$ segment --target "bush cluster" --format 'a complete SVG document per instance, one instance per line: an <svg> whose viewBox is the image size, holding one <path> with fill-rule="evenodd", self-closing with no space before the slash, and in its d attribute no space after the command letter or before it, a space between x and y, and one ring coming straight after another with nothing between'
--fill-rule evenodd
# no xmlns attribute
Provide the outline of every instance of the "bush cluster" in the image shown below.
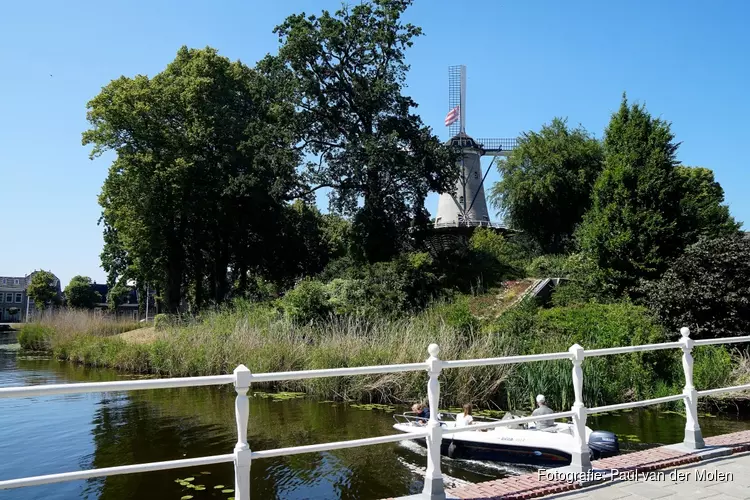
<svg viewBox="0 0 750 500"><path fill-rule="evenodd" d="M304 278L279 301L279 306L290 319L297 323L307 323L323 320L331 316L349 316L369 318L383 317L392 318L421 310L433 299L442 293L439 280L435 272L432 258L427 253L413 253L402 255L392 261L365 265L352 265L346 261L333 263L335 271L330 269L319 279ZM324 276L338 275L328 281L324 281Z"/></svg>

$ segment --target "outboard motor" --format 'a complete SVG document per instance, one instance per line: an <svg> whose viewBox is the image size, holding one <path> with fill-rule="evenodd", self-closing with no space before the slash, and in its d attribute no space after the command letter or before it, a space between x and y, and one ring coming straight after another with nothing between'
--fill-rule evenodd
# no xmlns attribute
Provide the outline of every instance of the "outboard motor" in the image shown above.
<svg viewBox="0 0 750 500"><path fill-rule="evenodd" d="M591 459L599 459L614 456L619 454L619 444L617 436L613 433L608 431L592 431L590 435L588 443Z"/></svg>

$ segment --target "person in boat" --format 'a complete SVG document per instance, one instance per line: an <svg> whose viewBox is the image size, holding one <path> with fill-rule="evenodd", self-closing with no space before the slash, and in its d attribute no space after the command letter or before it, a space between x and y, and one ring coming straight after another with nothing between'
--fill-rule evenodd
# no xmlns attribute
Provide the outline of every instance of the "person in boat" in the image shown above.
<svg viewBox="0 0 750 500"><path fill-rule="evenodd" d="M455 418L456 426L465 426L473 424L472 407L472 403L467 403L463 405L463 412L457 414Z"/></svg>
<svg viewBox="0 0 750 500"><path fill-rule="evenodd" d="M546 399L544 395L540 394L541 395L537 395L536 400L538 407L532 412L532 416L536 416L552 414L555 412L547 406ZM553 420L541 420L535 421L536 429L544 429L552 427L555 425Z"/></svg>
<svg viewBox="0 0 750 500"><path fill-rule="evenodd" d="M412 407L412 411L421 419L417 421L423 424L427 421L422 419L429 419L430 415L429 409L427 406L420 403L415 403Z"/></svg>

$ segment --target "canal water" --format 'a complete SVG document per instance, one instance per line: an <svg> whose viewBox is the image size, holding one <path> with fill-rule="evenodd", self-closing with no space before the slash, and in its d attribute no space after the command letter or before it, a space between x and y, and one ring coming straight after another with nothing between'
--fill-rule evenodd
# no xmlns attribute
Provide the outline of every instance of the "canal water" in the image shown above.
<svg viewBox="0 0 750 500"><path fill-rule="evenodd" d="M230 453L235 443L234 392L230 386L58 396L18 399L0 399L0 480L78 470ZM251 472L252 498L262 499L376 499L420 492L426 459L424 449L407 441L392 444L253 461ZM403 409L327 402L291 394L274 395L256 392L251 399L249 441L253 450L259 450L392 434L393 411ZM137 474L0 491L0 500L36 499L55 500L80 499L123 500L135 498L177 500L191 495L194 500L233 498L233 469L231 463L195 468ZM109 370L90 369L41 357L20 355L9 334L0 334L0 386L104 381L129 378ZM609 429L619 434L625 448L640 448L681 441L684 427L683 415L654 410L629 412L590 418L591 429ZM506 464L443 459L442 467L450 486L502 477L534 470ZM700 418L706 436L750 428L750 422L725 415ZM204 489L184 487L187 482Z"/></svg>

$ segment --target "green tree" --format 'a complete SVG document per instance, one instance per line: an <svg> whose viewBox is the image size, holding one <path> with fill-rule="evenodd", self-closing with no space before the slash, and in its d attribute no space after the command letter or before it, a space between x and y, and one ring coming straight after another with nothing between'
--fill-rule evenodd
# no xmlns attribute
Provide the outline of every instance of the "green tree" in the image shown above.
<svg viewBox="0 0 750 500"><path fill-rule="evenodd" d="M544 253L560 253L571 249L574 229L591 205L591 191L596 180L603 167L603 149L601 143L582 128L570 129L565 120L556 117L550 124L544 125L539 132L530 131L522 134L517 148L512 152L507 160L497 164L502 179L491 188L491 201L503 213L505 221L512 227L523 231L537 243Z"/></svg>
<svg viewBox="0 0 750 500"><path fill-rule="evenodd" d="M404 52L422 32L420 28L402 22L401 17L412 0L374 0L338 10L333 16L326 10L320 16L292 15L274 30L280 40L279 61L289 69L288 75L294 90L294 102L299 112L299 128L303 150L318 161L308 163L305 176L312 189L330 188L329 198L332 210L352 217L360 254L371 262L388 260L396 254L407 237L410 221L419 213L428 191L446 191L458 177L454 153L441 143L412 111L417 104L402 92L408 67L404 60Z"/></svg>
<svg viewBox="0 0 750 500"><path fill-rule="evenodd" d="M43 310L49 303L58 304L59 298L55 284L56 280L55 276L50 271L41 270L33 274L33 275L27 290L27 294L34 303L35 307L39 310Z"/></svg>
<svg viewBox="0 0 750 500"><path fill-rule="evenodd" d="M116 284L108 289L107 300L108 310L115 311L120 304L124 303L132 288L126 284L125 280L118 280Z"/></svg>
<svg viewBox="0 0 750 500"><path fill-rule="evenodd" d="M92 288L92 282L91 278L84 276L78 275L73 277L64 291L67 303L69 307L78 308L85 308L89 309L93 307L102 300L101 296L97 291Z"/></svg>
<svg viewBox="0 0 750 500"><path fill-rule="evenodd" d="M278 226L277 236L273 243L276 249L273 253L276 263L272 265L276 270L273 277L275 282L280 284L287 288L292 286L302 277L315 275L321 272L327 264L332 255L326 237L325 229L326 219L314 205L308 204L301 200L297 200L285 208Z"/></svg>
<svg viewBox="0 0 750 500"><path fill-rule="evenodd" d="M687 245L698 240L700 236L715 237L736 234L740 226L729 213L729 209L724 203L724 192L720 184L715 181L714 174L710 169L699 167L677 166L676 171L679 177L682 195L681 202L681 227L682 237Z"/></svg>
<svg viewBox="0 0 750 500"><path fill-rule="evenodd" d="M110 149L117 153L99 197L105 234L103 264L108 271L110 283L135 281L140 290L148 282L158 289L167 312L175 312L188 292L195 307L224 300L234 280L227 269L235 273L240 287L247 286L246 276L253 270L267 270L271 262L272 243L287 199L300 189L295 169L299 162L299 152L293 148L293 107L284 96L285 87L274 82L274 64L263 63L256 70L218 55L214 49L195 50L183 47L165 70L153 77L120 78L109 83L88 105L88 119L92 128L83 134L83 143L93 145L92 158Z"/></svg>
<svg viewBox="0 0 750 500"><path fill-rule="evenodd" d="M745 335L750 327L750 240L745 235L735 235L712 239L704 238L689 247L674 262L659 281L648 286L648 304L673 333L685 326L689 327L696 338L706 338Z"/></svg>
<svg viewBox="0 0 750 500"><path fill-rule="evenodd" d="M640 278L651 279L658 278L683 247L683 236L680 231L681 205L680 180L675 169L677 144L667 122L653 118L642 105L629 106L624 95L620 108L612 117L605 133L605 166L594 186L592 208L585 216L578 235L581 248L602 269L604 282L612 287L617 294L633 289Z"/></svg>

